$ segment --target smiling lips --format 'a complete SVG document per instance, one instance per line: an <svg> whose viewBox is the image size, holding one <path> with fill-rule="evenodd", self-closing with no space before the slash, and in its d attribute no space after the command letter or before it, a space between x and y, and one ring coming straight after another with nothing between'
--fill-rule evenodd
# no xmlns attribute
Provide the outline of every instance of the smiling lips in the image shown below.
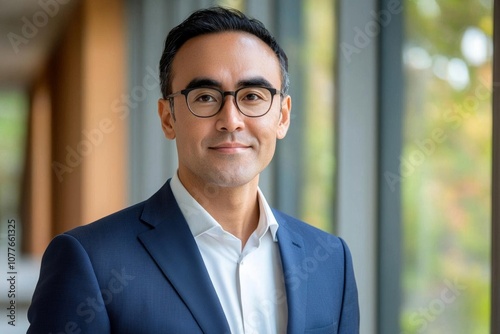
<svg viewBox="0 0 500 334"><path fill-rule="evenodd" d="M214 150L220 153L229 153L227 154L234 153L238 153L250 148L251 146L240 143L234 142L226 142L224 143L218 144L214 146L210 146L209 149Z"/></svg>

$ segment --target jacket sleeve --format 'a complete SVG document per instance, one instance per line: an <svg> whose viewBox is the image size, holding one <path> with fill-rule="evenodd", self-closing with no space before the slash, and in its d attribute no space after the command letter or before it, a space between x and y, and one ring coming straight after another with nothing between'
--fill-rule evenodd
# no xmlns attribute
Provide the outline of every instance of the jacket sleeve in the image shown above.
<svg viewBox="0 0 500 334"><path fill-rule="evenodd" d="M358 295L354 273L352 259L349 249L344 240L341 239L342 245L344 249L344 264L345 272L344 283L345 281L342 308L338 333L343 334L354 334L359 333L360 316L359 312Z"/></svg>
<svg viewBox="0 0 500 334"><path fill-rule="evenodd" d="M56 237L49 245L42 259L40 275L28 313L28 318L30 325L27 333L110 333L110 327L105 305L98 282L88 255L78 240L72 236L64 234Z"/></svg>

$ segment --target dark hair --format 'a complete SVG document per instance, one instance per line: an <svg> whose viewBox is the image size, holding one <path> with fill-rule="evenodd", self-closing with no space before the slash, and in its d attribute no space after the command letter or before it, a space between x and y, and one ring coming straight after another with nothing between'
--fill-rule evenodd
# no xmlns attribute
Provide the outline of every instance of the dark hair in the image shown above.
<svg viewBox="0 0 500 334"><path fill-rule="evenodd" d="M184 21L170 31L166 39L163 53L159 65L161 91L164 98L172 93L172 63L176 54L183 44L192 38L205 34L215 33L229 31L243 31L254 35L267 44L274 52L278 58L281 69L282 84L281 91L286 94L289 86L288 65L288 60L286 55L275 39L260 21L256 19L248 17L238 10L219 7L211 7L211 8L199 10L193 13Z"/></svg>

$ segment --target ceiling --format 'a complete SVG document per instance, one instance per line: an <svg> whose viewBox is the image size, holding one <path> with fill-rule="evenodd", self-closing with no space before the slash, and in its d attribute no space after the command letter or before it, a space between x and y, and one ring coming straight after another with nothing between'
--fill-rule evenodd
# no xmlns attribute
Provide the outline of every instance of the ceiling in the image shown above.
<svg viewBox="0 0 500 334"><path fill-rule="evenodd" d="M43 67L62 30L78 0L0 0L0 89L28 89Z"/></svg>

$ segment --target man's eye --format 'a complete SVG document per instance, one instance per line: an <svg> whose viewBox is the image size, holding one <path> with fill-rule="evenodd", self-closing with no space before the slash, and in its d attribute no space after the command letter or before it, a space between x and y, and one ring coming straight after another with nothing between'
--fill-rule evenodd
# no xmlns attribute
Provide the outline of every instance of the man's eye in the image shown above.
<svg viewBox="0 0 500 334"><path fill-rule="evenodd" d="M252 88L250 88L240 91L241 96L240 99L242 101L251 102L255 102L266 101L270 99L269 93L267 90L256 87Z"/></svg>
<svg viewBox="0 0 500 334"><path fill-rule="evenodd" d="M256 93L246 93L244 97L245 100L253 101L257 101L262 99L263 97L260 95Z"/></svg>
<svg viewBox="0 0 500 334"><path fill-rule="evenodd" d="M220 98L219 94L210 90L206 90L202 89L198 91L193 91L189 97L190 101L193 103L198 103L202 104L207 103L218 103L218 102Z"/></svg>
<svg viewBox="0 0 500 334"><path fill-rule="evenodd" d="M196 101L201 102L216 102L216 98L214 96L206 94L207 95L202 95L197 98Z"/></svg>

